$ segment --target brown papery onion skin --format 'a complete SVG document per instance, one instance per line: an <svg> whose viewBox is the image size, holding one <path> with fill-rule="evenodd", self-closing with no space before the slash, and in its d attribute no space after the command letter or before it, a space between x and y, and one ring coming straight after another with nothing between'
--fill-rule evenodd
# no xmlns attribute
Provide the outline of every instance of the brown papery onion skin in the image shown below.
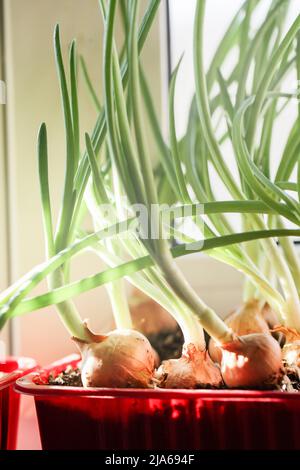
<svg viewBox="0 0 300 470"><path fill-rule="evenodd" d="M278 316L274 309L266 302L263 306L262 310L261 312L262 316L267 323L270 329L274 328L274 327L280 323Z"/></svg>
<svg viewBox="0 0 300 470"><path fill-rule="evenodd" d="M238 310L228 316L225 320L226 325L231 328L233 332L239 336L255 333L269 333L269 320L276 318L276 314L265 304L262 308L258 299L251 299L243 304ZM209 342L209 354L213 361L220 364L222 359L222 353L219 347L212 338ZM275 325L270 324L270 328Z"/></svg>
<svg viewBox="0 0 300 470"><path fill-rule="evenodd" d="M151 298L139 290L134 288L129 300L129 306L134 328L135 329L141 332L146 336L160 333L162 331L176 331L177 323L167 310L166 310L159 304Z"/></svg>
<svg viewBox="0 0 300 470"><path fill-rule="evenodd" d="M91 333L91 342L86 342L73 338L81 352L82 358L81 374L82 382L84 387L134 388L148 388L153 386L152 383L155 365L155 356L151 345L146 337L142 334L134 330L119 329L102 336L98 336Z"/></svg>
<svg viewBox="0 0 300 470"><path fill-rule="evenodd" d="M230 388L241 388L258 389L271 388L278 383L282 375L282 360L281 349L277 341L269 334L261 334L257 333L235 338L234 341L222 345L222 356L221 371L224 382Z"/></svg>
<svg viewBox="0 0 300 470"><path fill-rule="evenodd" d="M163 388L176 389L215 388L219 388L223 383L219 367L214 364L210 358L208 353L206 350L202 351L193 344L189 344L184 346L183 354L181 358L164 361L156 372L156 378L158 381L159 387Z"/></svg>
<svg viewBox="0 0 300 470"><path fill-rule="evenodd" d="M282 349L282 357L285 365L290 371L294 371L294 373L300 377L300 333L296 329L287 327L281 325L277 325L273 330L273 332L278 333L284 335L285 343Z"/></svg>
<svg viewBox="0 0 300 470"><path fill-rule="evenodd" d="M295 369L295 370L300 377L300 340L290 343L286 343L283 348L282 351L282 356L284 361L288 368Z"/></svg>

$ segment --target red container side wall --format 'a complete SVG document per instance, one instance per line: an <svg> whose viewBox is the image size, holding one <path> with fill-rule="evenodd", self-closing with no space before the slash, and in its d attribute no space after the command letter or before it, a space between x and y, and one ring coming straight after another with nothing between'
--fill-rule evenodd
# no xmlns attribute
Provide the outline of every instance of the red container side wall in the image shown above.
<svg viewBox="0 0 300 470"><path fill-rule="evenodd" d="M61 449L93 449L116 450L136 449L167 450L258 449L300 449L300 400L241 400L196 398L192 399L143 399L99 397L36 397L36 405L43 448L48 450Z"/></svg>

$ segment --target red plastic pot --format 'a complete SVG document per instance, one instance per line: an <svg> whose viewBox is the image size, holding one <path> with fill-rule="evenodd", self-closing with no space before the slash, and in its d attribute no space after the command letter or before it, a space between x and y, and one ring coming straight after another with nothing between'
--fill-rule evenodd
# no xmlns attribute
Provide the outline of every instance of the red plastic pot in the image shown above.
<svg viewBox="0 0 300 470"><path fill-rule="evenodd" d="M36 368L36 363L33 359L25 358L18 358L8 357L4 361L0 361L0 372L6 374L1 378L0 376L0 450L14 450L16 447L17 433L19 413L20 395L15 392L13 387L16 380Z"/></svg>
<svg viewBox="0 0 300 470"><path fill-rule="evenodd" d="M31 374L18 380L15 387L19 392L34 395L43 449L86 449L122 450L139 449L191 450L202 449L300 449L300 394L271 391L187 390L90 389L41 385L36 384L45 382L50 371L55 374L61 372L69 364L76 366L79 358L72 356L50 366L40 372Z"/></svg>

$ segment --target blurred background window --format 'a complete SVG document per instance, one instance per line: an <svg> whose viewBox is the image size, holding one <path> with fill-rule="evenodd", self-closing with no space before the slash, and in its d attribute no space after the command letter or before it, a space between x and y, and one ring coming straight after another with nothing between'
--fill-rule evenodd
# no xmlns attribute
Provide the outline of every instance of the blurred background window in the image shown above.
<svg viewBox="0 0 300 470"><path fill-rule="evenodd" d="M182 60L178 74L175 100L176 124L178 138L184 135L186 129L191 101L195 91L193 61L193 23L196 0L190 0L186 2L178 0L168 0L170 68L174 69L182 56ZM204 59L206 68L208 68L217 46L220 42L235 13L244 5L244 0L207 0L206 5L206 14L204 32ZM289 133L297 115L297 104L295 100L291 100L274 124L271 147L272 165L270 169L271 175L274 177ZM212 165L210 171L214 184L215 197L220 200L225 200L229 198L229 194ZM222 144L222 152L228 166L233 174L238 178L238 172L231 145L227 141ZM272 0L263 0L259 4L253 17L252 29L257 30L264 18L264 14L271 4ZM286 32L300 12L300 0L291 0L283 34ZM282 90L294 93L300 86L297 82L295 70L293 70L283 79ZM222 73L224 77L230 72L237 57L238 51L233 49L225 63ZM226 215L238 232L242 229L239 215ZM297 171L296 166L290 180L297 180ZM289 228L294 228L293 224L287 221L285 225ZM278 107L284 103L284 99L280 99ZM223 117L223 129L226 125L225 117ZM299 239L295 239L296 244L300 243ZM217 114L216 121L221 117Z"/></svg>

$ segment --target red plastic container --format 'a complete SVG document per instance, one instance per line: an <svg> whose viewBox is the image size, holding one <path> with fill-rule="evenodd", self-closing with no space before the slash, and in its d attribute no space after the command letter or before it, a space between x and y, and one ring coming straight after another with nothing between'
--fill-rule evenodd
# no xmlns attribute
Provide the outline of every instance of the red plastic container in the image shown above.
<svg viewBox="0 0 300 470"><path fill-rule="evenodd" d="M69 364L73 366L78 363L78 357L72 356L50 366L41 373L33 373L17 381L16 388L20 392L34 396L35 400L43 450L60 449L91 449L117 450L148 449L152 450L243 449L300 449L300 394L296 393L216 390L155 390L121 389L89 389L57 386L37 385L36 381L42 383L50 372L59 373Z"/></svg>
<svg viewBox="0 0 300 470"><path fill-rule="evenodd" d="M2 363L0 360L0 372L6 374L1 378L0 376L0 450L14 450L16 447L17 433L19 413L20 397L14 390L13 387L16 380L36 368L36 363L33 359L25 358L18 358L8 357Z"/></svg>

